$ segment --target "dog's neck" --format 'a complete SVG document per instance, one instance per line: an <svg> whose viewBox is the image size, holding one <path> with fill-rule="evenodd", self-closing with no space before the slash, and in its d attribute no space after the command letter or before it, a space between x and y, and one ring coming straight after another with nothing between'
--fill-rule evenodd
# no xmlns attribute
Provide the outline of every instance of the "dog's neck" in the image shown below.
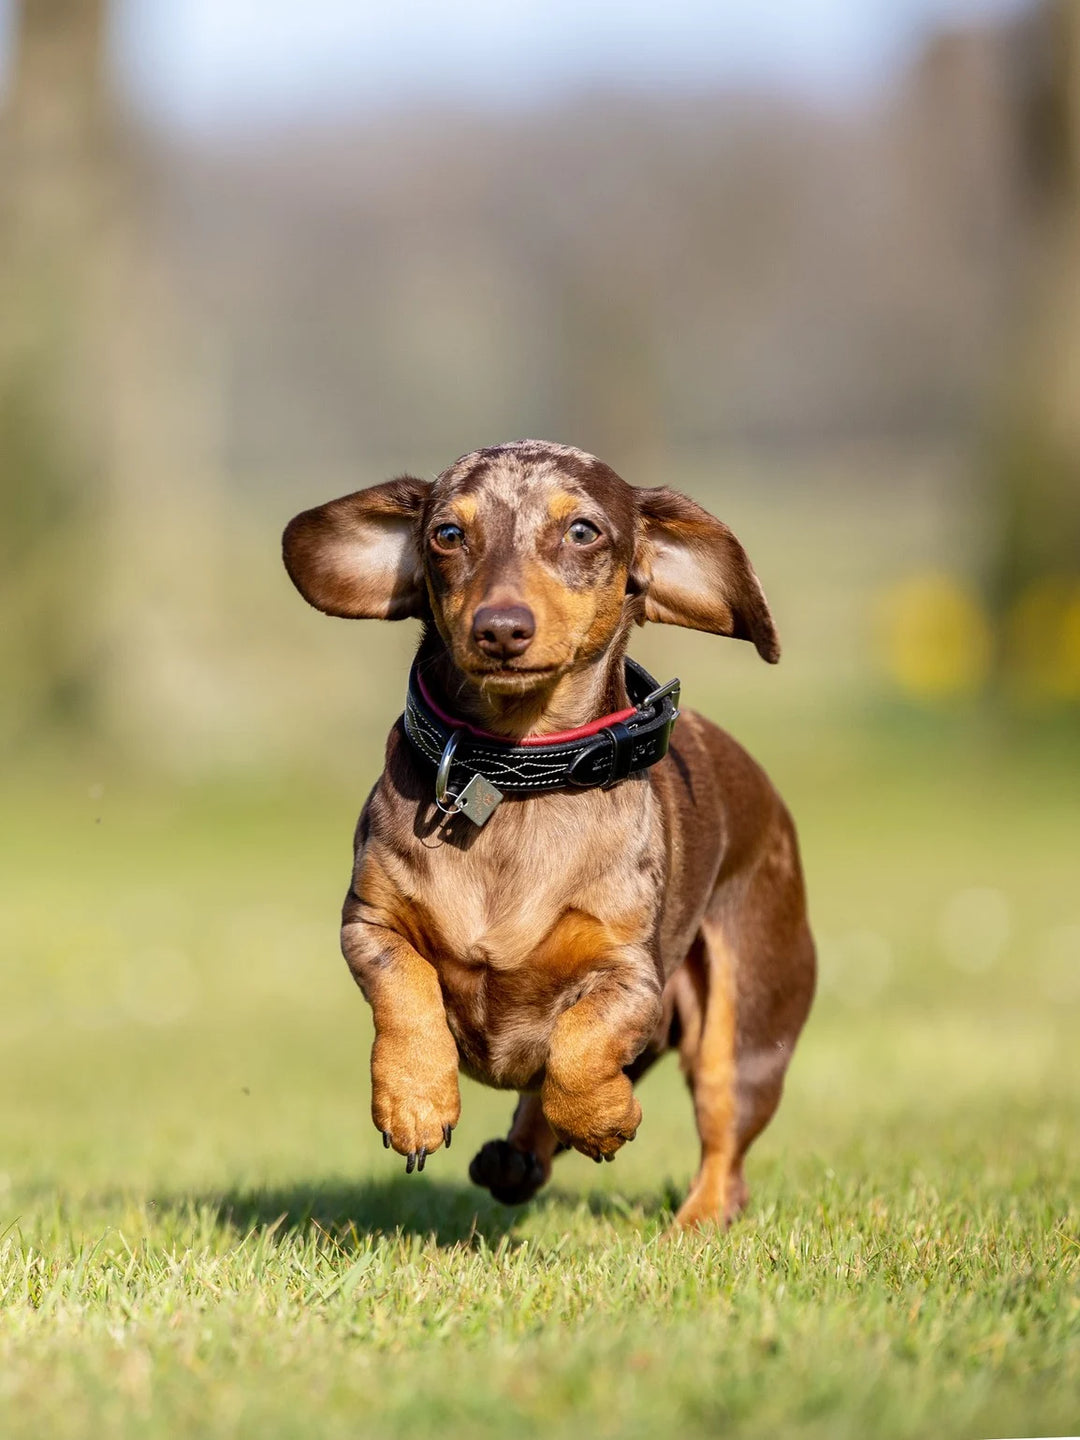
<svg viewBox="0 0 1080 1440"><path fill-rule="evenodd" d="M510 740L571 730L629 707L624 669L625 636L596 659L555 678L550 682L520 694L495 693L478 678L465 675L455 666L439 634L430 628L424 635L418 655L418 666L427 686L438 693L448 712L490 733Z"/></svg>

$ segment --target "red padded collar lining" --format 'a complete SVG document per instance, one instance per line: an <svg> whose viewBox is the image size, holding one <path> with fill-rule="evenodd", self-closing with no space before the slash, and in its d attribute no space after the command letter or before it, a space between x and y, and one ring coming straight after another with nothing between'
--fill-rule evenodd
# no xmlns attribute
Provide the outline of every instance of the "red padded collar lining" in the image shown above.
<svg viewBox="0 0 1080 1440"><path fill-rule="evenodd" d="M527 747L542 747L587 738L616 723L626 721L637 712L633 706L609 714L580 727L556 733L540 735L529 735L513 741L478 728L465 721L451 716L433 700L421 676L417 673L416 680L424 701L442 723L453 728L465 730L475 738Z"/></svg>

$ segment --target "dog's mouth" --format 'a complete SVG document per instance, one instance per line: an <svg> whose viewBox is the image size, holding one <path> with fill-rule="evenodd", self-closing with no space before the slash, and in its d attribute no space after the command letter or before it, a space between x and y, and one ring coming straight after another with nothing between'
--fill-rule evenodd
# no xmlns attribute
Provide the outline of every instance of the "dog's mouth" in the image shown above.
<svg viewBox="0 0 1080 1440"><path fill-rule="evenodd" d="M503 664L471 667L467 672L472 679L484 688L522 690L538 686L558 676L562 670L560 665L532 666Z"/></svg>

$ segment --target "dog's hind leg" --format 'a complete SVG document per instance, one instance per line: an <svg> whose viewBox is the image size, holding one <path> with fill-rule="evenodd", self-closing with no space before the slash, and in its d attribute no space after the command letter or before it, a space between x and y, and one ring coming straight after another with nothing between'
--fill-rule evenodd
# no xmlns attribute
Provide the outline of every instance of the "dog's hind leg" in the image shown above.
<svg viewBox="0 0 1080 1440"><path fill-rule="evenodd" d="M495 1198L506 1204L519 1204L531 1198L549 1180L554 1157L563 1150L543 1113L540 1095L522 1093L507 1138L487 1141L470 1164L469 1174L474 1183L489 1190ZM688 1007L682 996L680 983L682 975L681 969L668 983L663 996L663 1014L655 1032L640 1055L625 1068L625 1072L635 1084L676 1042L687 1021L682 1012Z"/></svg>
<svg viewBox="0 0 1080 1440"><path fill-rule="evenodd" d="M730 1221L737 1208L731 1182L737 1144L736 1109L736 1026L735 985L732 957L720 926L706 918L685 963L677 973L679 988L677 1002L682 1020L680 1060L692 1094L701 1147L700 1166L688 1196L674 1218L677 1227L690 1227L713 1221Z"/></svg>
<svg viewBox="0 0 1080 1440"><path fill-rule="evenodd" d="M494 1198L504 1204L517 1205L531 1199L550 1177L553 1158L561 1147L544 1115L539 1094L521 1094L507 1138L487 1141L470 1163L469 1175L473 1183L489 1190Z"/></svg>
<svg viewBox="0 0 1080 1440"><path fill-rule="evenodd" d="M711 1221L730 1222L746 1204L748 1196L742 1165L747 1149L776 1112L789 1062L813 996L815 967L814 946L806 918L805 895L793 828L784 811L772 839L754 867L736 886L721 886L715 893L694 946L679 974L686 999L679 1007L685 1016L680 1046L682 1064L692 1092L701 1144L701 1166L686 1200L675 1217L677 1226L692 1226Z"/></svg>

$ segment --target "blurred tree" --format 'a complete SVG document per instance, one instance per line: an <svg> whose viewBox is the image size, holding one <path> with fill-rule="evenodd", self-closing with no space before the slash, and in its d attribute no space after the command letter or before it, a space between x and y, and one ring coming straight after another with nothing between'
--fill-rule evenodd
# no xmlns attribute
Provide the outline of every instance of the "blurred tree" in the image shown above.
<svg viewBox="0 0 1080 1440"><path fill-rule="evenodd" d="M0 293L6 323L0 341L0 551L6 615L0 665L10 678L0 698L0 736L16 742L56 726L159 752L165 732L182 748L204 728L207 709L221 709L205 632L220 632L222 606L215 597L228 530L218 511L218 382L211 329L177 291L163 219L166 179L160 151L126 112L111 83L108 0L22 0L16 11L13 78L0 119Z"/></svg>
<svg viewBox="0 0 1080 1440"><path fill-rule="evenodd" d="M1080 702L1080 0L1049 0L1019 28L1015 53L1018 63L1021 168L1032 222L1018 326L987 437L989 467L998 521L989 579L989 597L999 637L999 676L1003 687L1034 699L1054 698Z"/></svg>
<svg viewBox="0 0 1080 1440"><path fill-rule="evenodd" d="M0 304L5 319L0 338L0 576L6 617L0 659L8 676L0 718L0 736L64 718L84 722L93 705L93 661L79 622L85 613L95 485L101 469L92 416L81 394L88 303L87 264L101 216L101 200L109 159L109 111L104 63L106 0L25 0L15 8L13 77L0 116Z"/></svg>

